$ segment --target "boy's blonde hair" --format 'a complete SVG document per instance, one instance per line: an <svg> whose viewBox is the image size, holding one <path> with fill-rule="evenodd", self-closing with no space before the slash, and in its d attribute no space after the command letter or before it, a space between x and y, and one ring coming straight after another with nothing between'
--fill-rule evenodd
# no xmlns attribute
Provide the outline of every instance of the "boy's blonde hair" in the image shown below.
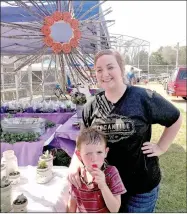
<svg viewBox="0 0 187 214"><path fill-rule="evenodd" d="M88 145L89 144L93 144L104 143L106 146L107 144L104 134L95 128L89 127L90 128L85 128L82 130L81 131L78 136L76 140L76 144L77 150L79 150L80 152L81 146L83 143Z"/></svg>

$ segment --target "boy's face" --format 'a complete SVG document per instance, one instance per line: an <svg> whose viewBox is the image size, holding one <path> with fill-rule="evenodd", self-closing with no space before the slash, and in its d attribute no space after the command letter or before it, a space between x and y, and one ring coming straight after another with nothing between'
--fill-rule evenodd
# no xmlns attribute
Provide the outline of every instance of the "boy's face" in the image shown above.
<svg viewBox="0 0 187 214"><path fill-rule="evenodd" d="M93 164L97 165L98 168L101 168L107 155L109 148L106 148L106 146L104 142L98 142L94 144L92 143L86 144L88 143L82 143L80 150L80 157L82 160L85 166L89 169L91 169Z"/></svg>

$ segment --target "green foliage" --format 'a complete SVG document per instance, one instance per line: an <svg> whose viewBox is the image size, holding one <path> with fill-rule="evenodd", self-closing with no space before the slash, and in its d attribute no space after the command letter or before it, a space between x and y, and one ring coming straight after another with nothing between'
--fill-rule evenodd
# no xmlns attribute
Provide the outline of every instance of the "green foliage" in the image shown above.
<svg viewBox="0 0 187 214"><path fill-rule="evenodd" d="M56 124L55 123L51 121L47 121L45 126L46 130L47 128L51 128L55 126Z"/></svg>
<svg viewBox="0 0 187 214"><path fill-rule="evenodd" d="M7 142L11 144L13 144L17 142L25 141L26 142L30 142L37 141L39 139L40 135L39 133L30 132L26 133L13 133L5 132L1 132L1 137L0 135L1 142Z"/></svg>
<svg viewBox="0 0 187 214"><path fill-rule="evenodd" d="M36 168L41 169L46 169L47 167L47 163L44 161L39 161L38 163L38 167Z"/></svg>
<svg viewBox="0 0 187 214"><path fill-rule="evenodd" d="M69 167L71 160L71 158L69 156L64 150L61 149L57 150L57 151L55 155L56 157L54 160L54 165L66 166Z"/></svg>
<svg viewBox="0 0 187 214"><path fill-rule="evenodd" d="M74 104L81 105L85 104L87 102L86 97L86 95L84 93L76 92L75 93L71 95L71 99Z"/></svg>

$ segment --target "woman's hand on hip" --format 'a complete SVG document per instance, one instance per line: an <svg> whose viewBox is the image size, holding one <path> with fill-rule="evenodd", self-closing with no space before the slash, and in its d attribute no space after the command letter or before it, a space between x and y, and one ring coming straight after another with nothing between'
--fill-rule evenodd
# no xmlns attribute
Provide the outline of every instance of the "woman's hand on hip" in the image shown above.
<svg viewBox="0 0 187 214"><path fill-rule="evenodd" d="M141 149L142 149L143 153L143 154L147 154L147 157L150 157L159 156L165 153L166 152L162 150L158 144L155 144L150 142L147 142L143 143L143 145Z"/></svg>
<svg viewBox="0 0 187 214"><path fill-rule="evenodd" d="M75 186L76 188L80 188L81 186L80 175L79 171L80 173L80 167L70 167L68 173L68 178L69 182Z"/></svg>

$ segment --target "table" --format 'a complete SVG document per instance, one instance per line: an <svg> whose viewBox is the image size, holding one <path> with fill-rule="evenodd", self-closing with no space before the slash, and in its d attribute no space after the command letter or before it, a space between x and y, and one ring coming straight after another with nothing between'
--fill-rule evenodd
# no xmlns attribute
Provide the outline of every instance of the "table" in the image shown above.
<svg viewBox="0 0 187 214"><path fill-rule="evenodd" d="M17 157L19 166L25 166L29 165L36 166L38 162L39 158L43 151L43 147L49 144L53 139L55 135L55 132L59 130L59 129L62 125L57 124L55 127L47 129L45 133L40 137L39 141L33 142L19 142L12 144L1 142L1 155L2 157L2 153L7 150L14 150L15 154Z"/></svg>
<svg viewBox="0 0 187 214"><path fill-rule="evenodd" d="M29 166L25 167L19 167L20 174L21 176L20 183L16 185L12 185L12 201L16 199L16 197L22 193L26 196L28 200L28 204L27 208L28 212L66 212L65 207L66 207L69 194L69 185L67 179L68 168L64 166L54 166L53 169L54 174L53 172L54 177L48 183L44 184L40 184L36 183L36 167Z"/></svg>
<svg viewBox="0 0 187 214"><path fill-rule="evenodd" d="M50 145L55 147L56 148L60 148L64 150L71 158L73 154L75 149L75 143L76 137L77 137L80 130L72 126L73 123L77 121L77 117L76 114L75 114L64 123L56 132L54 138L51 142Z"/></svg>
<svg viewBox="0 0 187 214"><path fill-rule="evenodd" d="M63 113L16 113L15 116L18 117L39 117L44 118L53 122L57 124L62 124L64 123L71 117L76 113L74 112L65 112ZM1 114L1 118L2 118L7 114Z"/></svg>

